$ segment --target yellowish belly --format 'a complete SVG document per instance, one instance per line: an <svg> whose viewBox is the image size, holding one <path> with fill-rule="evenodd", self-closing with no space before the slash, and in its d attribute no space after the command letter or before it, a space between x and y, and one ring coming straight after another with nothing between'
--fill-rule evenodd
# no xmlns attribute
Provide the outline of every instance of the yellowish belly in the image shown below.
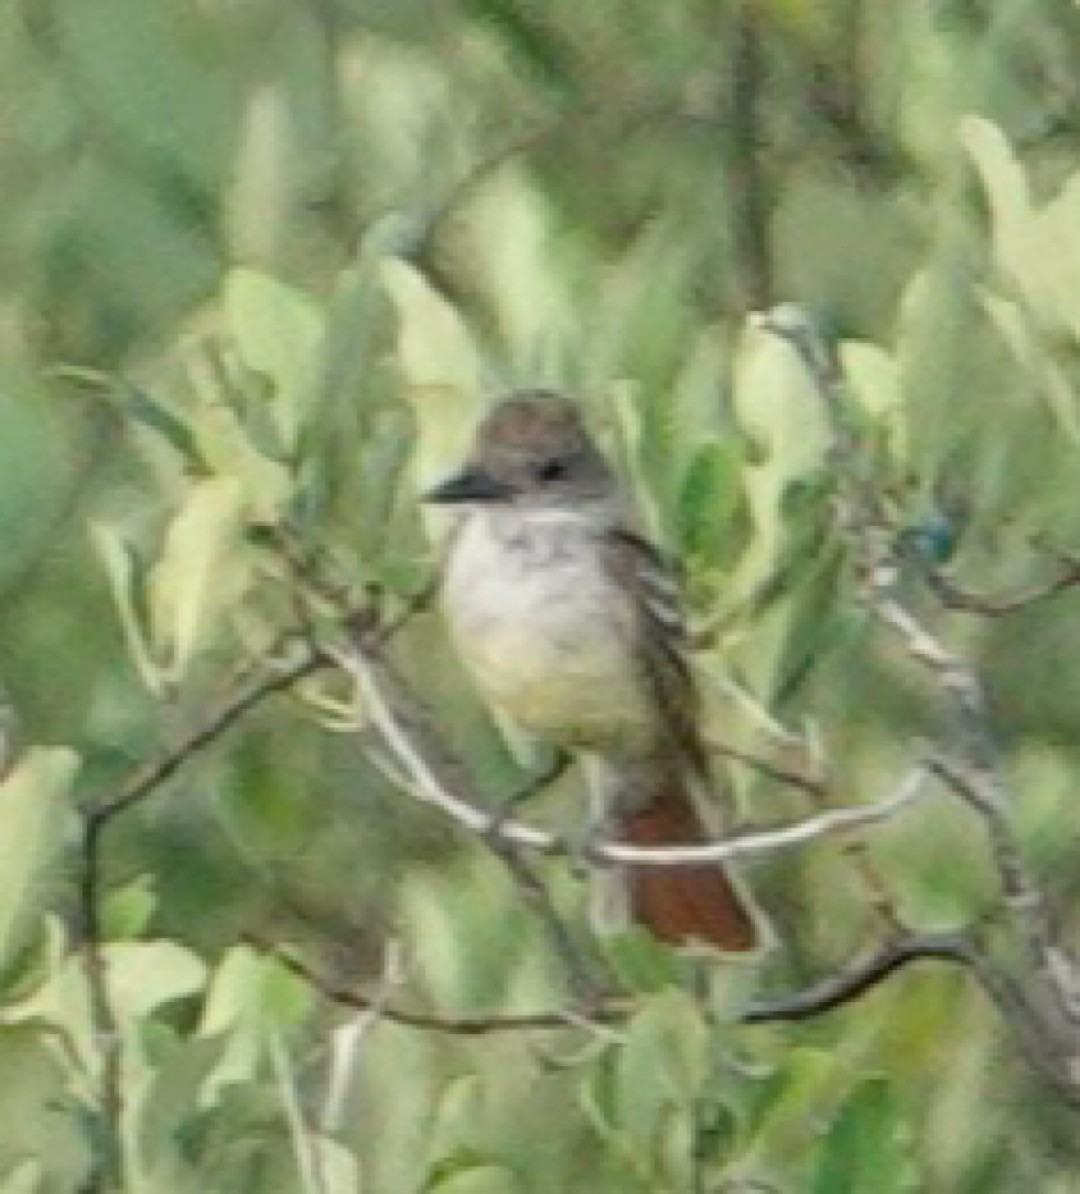
<svg viewBox="0 0 1080 1194"><path fill-rule="evenodd" d="M633 643L633 611L628 599L586 554L543 549L542 541L529 552L503 541L478 517L465 528L453 554L443 597L458 651L475 676L485 697L528 731L566 745L627 747L645 740L653 722Z"/></svg>

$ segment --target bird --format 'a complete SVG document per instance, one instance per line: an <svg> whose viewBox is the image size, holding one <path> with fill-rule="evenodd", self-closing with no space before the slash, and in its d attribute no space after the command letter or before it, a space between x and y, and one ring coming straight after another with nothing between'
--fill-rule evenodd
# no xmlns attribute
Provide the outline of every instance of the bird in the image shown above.
<svg viewBox="0 0 1080 1194"><path fill-rule="evenodd" d="M525 388L502 397L481 421L466 459L458 470L425 494L427 502L458 509L460 517L450 538L441 583L441 600L454 646L486 702L526 733L580 760L602 808L592 823L612 840L644 848L704 843L709 837L695 802L711 793L708 761L700 730L700 702L686 655L686 633L675 571L637 529L627 493L588 431L577 403L558 391ZM757 910L727 869L712 862L682 866L626 866L620 877L629 918L668 946L702 945L728 952L752 951L761 942Z"/></svg>

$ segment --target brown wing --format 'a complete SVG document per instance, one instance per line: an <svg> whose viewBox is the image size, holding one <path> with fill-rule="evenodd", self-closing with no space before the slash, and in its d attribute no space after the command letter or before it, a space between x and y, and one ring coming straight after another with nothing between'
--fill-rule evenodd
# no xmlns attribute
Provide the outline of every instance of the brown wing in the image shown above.
<svg viewBox="0 0 1080 1194"><path fill-rule="evenodd" d="M656 694L657 710L669 733L671 742L683 764L703 775L707 769L707 762L697 728L699 705L696 689L685 655L687 636L683 614L681 587L676 569L646 540L624 528L609 532L606 543L610 568L624 590L631 595L635 615L640 663L650 691Z"/></svg>
<svg viewBox="0 0 1080 1194"><path fill-rule="evenodd" d="M649 799L626 801L617 816L618 833L624 841L647 848L707 841L687 778L707 776L706 756L697 730L698 706L696 691L684 652L686 637L676 573L648 543L625 530L609 534L606 547L613 575L633 599L641 666L673 749L670 757L664 752L652 774ZM752 906L721 865L704 864L668 870L651 867L627 868L632 916L662 940L678 945L699 941L733 952L756 948L759 935Z"/></svg>

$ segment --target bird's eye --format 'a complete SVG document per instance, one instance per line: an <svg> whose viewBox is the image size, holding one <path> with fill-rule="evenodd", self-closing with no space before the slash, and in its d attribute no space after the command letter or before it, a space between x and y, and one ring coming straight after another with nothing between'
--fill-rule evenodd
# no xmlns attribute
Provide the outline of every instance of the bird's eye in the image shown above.
<svg viewBox="0 0 1080 1194"><path fill-rule="evenodd" d="M567 469L565 462L558 459L551 459L540 464L537 469L537 475L538 479L544 482L549 482L558 480L562 478L566 475Z"/></svg>

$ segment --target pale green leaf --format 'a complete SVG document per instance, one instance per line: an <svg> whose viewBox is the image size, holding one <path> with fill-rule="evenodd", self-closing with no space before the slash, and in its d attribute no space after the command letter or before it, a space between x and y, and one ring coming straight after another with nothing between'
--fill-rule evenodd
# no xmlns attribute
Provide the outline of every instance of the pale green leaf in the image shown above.
<svg viewBox="0 0 1080 1194"><path fill-rule="evenodd" d="M959 123L959 139L981 177L991 209L993 243L998 260L1005 271L1022 284L1027 271L1027 258L1032 248L1035 225L1027 180L1003 133L995 124L981 117L968 116Z"/></svg>
<svg viewBox="0 0 1080 1194"><path fill-rule="evenodd" d="M42 1165L35 1159L26 1159L0 1177L0 1194L41 1194L45 1189L45 1175Z"/></svg>
<svg viewBox="0 0 1080 1194"><path fill-rule="evenodd" d="M693 1104L708 1073L710 1053L709 1032L694 1001L684 991L669 989L649 999L628 1027L626 1044L618 1055L618 1124L631 1138L647 1149L669 1108L686 1110Z"/></svg>
<svg viewBox="0 0 1080 1194"><path fill-rule="evenodd" d="M267 524L277 522L292 493L293 482L287 468L279 462L270 459L256 448L234 411L221 401L205 402L192 419L191 427L201 458L212 473L235 479L242 489L244 503L254 521Z"/></svg>
<svg viewBox="0 0 1080 1194"><path fill-rule="evenodd" d="M161 1005L199 992L205 983L205 964L191 950L170 941L111 943L102 948L103 969L111 1008L125 1040L125 1061L132 1084L132 1106L141 1098L149 1073L141 1042L142 1021ZM100 1041L95 1027L85 962L81 955L67 949L60 926L53 925L47 977L29 997L4 1007L3 1020L8 1023L42 1020L57 1030L48 1040L58 1059L69 1069L76 1088L91 1083L102 1062Z"/></svg>
<svg viewBox="0 0 1080 1194"><path fill-rule="evenodd" d="M110 943L104 950L108 988L112 1005L122 1021L136 1022L164 1004L200 992L206 981L206 965L194 952L174 942L160 941Z"/></svg>
<svg viewBox="0 0 1080 1194"><path fill-rule="evenodd" d="M1080 238L1076 235L1080 224L1080 171L1073 171L1057 195L1040 211L1040 229L1041 237L1036 267L1041 271L1055 302L1055 314L1074 340L1080 340Z"/></svg>
<svg viewBox="0 0 1080 1194"><path fill-rule="evenodd" d="M284 443L290 447L294 445L311 397L324 329L323 317L310 296L271 277L245 268L236 268L229 274L224 286L224 308L242 359L249 368L266 376L272 382L278 429Z"/></svg>
<svg viewBox="0 0 1080 1194"><path fill-rule="evenodd" d="M829 1050L796 1045L785 1054L781 1068L764 1083L743 1125L747 1148L739 1159L751 1173L758 1164L767 1172L793 1157L804 1158L817 1141L816 1123L807 1118L806 1108L813 1107L818 1121L828 1115L837 1102L846 1094L852 1080L849 1070Z"/></svg>
<svg viewBox="0 0 1080 1194"><path fill-rule="evenodd" d="M213 1102L221 1088L234 1081L245 1082L254 1078L262 1062L281 1035L296 1025L305 1013L309 1003L308 993L299 980L275 960L242 946L229 950L214 972L198 1029L199 1036L224 1035L225 1043L220 1061L203 1085L201 1095L202 1103Z"/></svg>
<svg viewBox="0 0 1080 1194"><path fill-rule="evenodd" d="M475 1140L480 1134L480 1112L484 1102L485 1090L484 1082L479 1074L469 1073L450 1081L444 1089L433 1116L431 1128L433 1150L440 1156L459 1152L468 1143Z"/></svg>
<svg viewBox="0 0 1080 1194"><path fill-rule="evenodd" d="M568 300L552 249L552 232L549 214L542 196L517 161L508 161L487 180L460 219L468 229L470 262L489 296L512 362L523 372L535 378L550 378L565 355L579 321Z"/></svg>
<svg viewBox="0 0 1080 1194"><path fill-rule="evenodd" d="M253 556L244 539L245 524L241 485L231 477L214 477L194 484L167 531L162 555L149 577L155 644L163 661L162 671L173 683L180 678L194 655L218 632L221 615L242 596L252 579Z"/></svg>
<svg viewBox="0 0 1080 1194"><path fill-rule="evenodd" d="M16 768L0 785L0 840L5 843L4 862L0 870L0 962L6 962L18 944L18 932L35 906L36 888L42 872L68 843L76 828L69 791L79 761L77 755L66 747L32 748L24 754Z"/></svg>
<svg viewBox="0 0 1080 1194"><path fill-rule="evenodd" d="M982 179L991 209L991 236L997 263L1004 277L1024 298L1036 323L1049 331L1067 331L1075 338L1080 338L1080 248L1075 233L1080 217L1080 173L1074 173L1051 201L1039 208L1034 208L1024 170L999 127L984 119L970 116L961 123L961 140ZM1070 411L1069 431L1075 433L1076 414Z"/></svg>
<svg viewBox="0 0 1080 1194"><path fill-rule="evenodd" d="M421 273L402 259L390 257L382 265L382 279L398 316L397 354L417 423L418 433L414 464L415 476L421 489L431 486L460 464L468 451L479 410L480 362L470 334L457 311L428 284Z"/></svg>
<svg viewBox="0 0 1080 1194"><path fill-rule="evenodd" d="M731 582L732 601L742 600L771 575L781 553L784 537L784 499L792 483L813 474L821 467L832 442L827 416L813 380L795 350L780 338L751 328L745 335L737 359L733 404L739 425L751 443L750 459L743 471L747 502L754 531L749 547L735 569Z"/></svg>
<svg viewBox="0 0 1080 1194"><path fill-rule="evenodd" d="M110 940L138 938L147 926L155 908L154 879L152 875L144 874L106 893L99 914L103 936Z"/></svg>
<svg viewBox="0 0 1080 1194"><path fill-rule="evenodd" d="M162 676L153 656L142 614L142 610L146 579L143 573L143 567L133 548L123 537L117 528L107 523L93 522L90 526L91 539L104 565L128 650L142 681L152 693L161 694Z"/></svg>
<svg viewBox="0 0 1080 1194"><path fill-rule="evenodd" d="M581 1107L595 1131L609 1144L615 1146L619 1139L618 1108L618 1079L617 1056L614 1050L607 1050L597 1060L587 1073L579 1088L579 1098Z"/></svg>
<svg viewBox="0 0 1080 1194"><path fill-rule="evenodd" d="M319 1176L320 1188L334 1194L361 1194L362 1189L360 1168L356 1156L341 1143L323 1134L309 1133L305 1136L304 1145L310 1152L313 1171Z"/></svg>
<svg viewBox="0 0 1080 1194"><path fill-rule="evenodd" d="M875 423L883 424L887 428L890 453L896 460L905 461L908 455L907 428L905 423L899 363L893 356L878 346L865 341L844 341L840 349L842 369L854 398Z"/></svg>
<svg viewBox="0 0 1080 1194"><path fill-rule="evenodd" d="M422 1188L423 1194L431 1194L437 1190L440 1194L516 1194L527 1189L512 1172L504 1166L469 1155L453 1157L438 1167Z"/></svg>
<svg viewBox="0 0 1080 1194"><path fill-rule="evenodd" d="M1048 346L1043 342L1026 309L1020 304L982 289L979 295L984 308L1026 379L1038 389L1056 423L1074 442L1080 439L1080 417L1073 388L1066 373L1056 362Z"/></svg>

